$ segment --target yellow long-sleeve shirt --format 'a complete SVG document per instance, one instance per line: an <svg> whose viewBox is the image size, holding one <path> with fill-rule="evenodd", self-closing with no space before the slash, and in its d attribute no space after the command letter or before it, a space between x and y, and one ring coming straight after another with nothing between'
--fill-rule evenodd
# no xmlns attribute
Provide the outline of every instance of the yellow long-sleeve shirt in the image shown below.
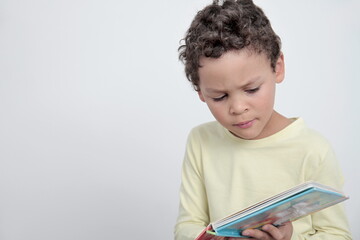
<svg viewBox="0 0 360 240"><path fill-rule="evenodd" d="M337 189L342 189L343 179L340 172L336 158L328 142L316 132L306 127L304 122L301 118L296 120L286 128L271 136L258 140L245 140L234 136L217 122L212 122L201 125L192 130L189 136L182 171L182 182L180 192L180 203L179 214L175 228L175 240L192 240L210 223L301 183L311 180L331 186ZM351 239L347 221L342 204L334 206L293 222L294 230L292 240L314 239L318 240L323 239L330 240Z"/></svg>

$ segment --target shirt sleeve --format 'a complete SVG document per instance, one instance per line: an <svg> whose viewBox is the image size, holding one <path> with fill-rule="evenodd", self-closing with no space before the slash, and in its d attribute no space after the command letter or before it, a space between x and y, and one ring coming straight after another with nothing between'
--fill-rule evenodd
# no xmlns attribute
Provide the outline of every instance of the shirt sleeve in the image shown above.
<svg viewBox="0 0 360 240"><path fill-rule="evenodd" d="M343 203L341 203L315 213L311 215L311 219L313 228L313 232L299 233L294 232L292 240L331 240L348 240L352 239L349 229L349 227L346 216ZM317 159L313 159L316 165L312 165L313 169L308 169L309 174L308 176L309 180L313 180L320 183L333 187L333 188L341 190L343 186L343 179L335 154L329 145L325 149L324 154L321 154Z"/></svg>
<svg viewBox="0 0 360 240"><path fill-rule="evenodd" d="M175 229L175 240L194 240L199 233L209 224L208 207L205 186L204 186L201 163L201 152L199 139L196 138L193 130L188 139L182 170L182 181L180 191L180 200L179 213Z"/></svg>

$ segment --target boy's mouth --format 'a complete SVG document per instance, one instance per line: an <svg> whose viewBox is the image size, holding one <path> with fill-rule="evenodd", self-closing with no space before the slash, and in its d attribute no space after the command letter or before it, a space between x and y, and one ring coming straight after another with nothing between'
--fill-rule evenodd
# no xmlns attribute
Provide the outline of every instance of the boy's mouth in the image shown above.
<svg viewBox="0 0 360 240"><path fill-rule="evenodd" d="M234 124L232 125L243 129L244 129L248 128L252 126L254 122L254 120L249 120L251 121L246 121Z"/></svg>

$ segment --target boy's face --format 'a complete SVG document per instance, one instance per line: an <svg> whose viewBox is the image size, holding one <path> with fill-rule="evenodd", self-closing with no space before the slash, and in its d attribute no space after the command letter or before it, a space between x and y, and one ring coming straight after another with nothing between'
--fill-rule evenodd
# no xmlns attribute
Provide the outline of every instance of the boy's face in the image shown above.
<svg viewBox="0 0 360 240"><path fill-rule="evenodd" d="M199 95L200 99L206 103L217 121L235 135L244 139L258 139L266 137L276 133L279 129L279 125L277 120L279 115L274 111L275 85L284 79L284 65L283 54L277 61L275 72L274 72L266 55L262 54L251 53L247 50L227 52L217 59L204 57L200 59L199 78L200 76L200 88Z"/></svg>

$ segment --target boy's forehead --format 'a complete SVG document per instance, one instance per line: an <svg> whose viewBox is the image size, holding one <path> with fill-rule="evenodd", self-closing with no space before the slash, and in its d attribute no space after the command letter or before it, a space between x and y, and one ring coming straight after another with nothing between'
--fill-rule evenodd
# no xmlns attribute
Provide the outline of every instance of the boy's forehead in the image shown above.
<svg viewBox="0 0 360 240"><path fill-rule="evenodd" d="M201 62L202 66L199 69L199 84L205 91L211 92L222 91L223 88L230 83L236 85L236 88L242 88L256 84L271 72L270 61L265 54L259 54L254 52L236 51L230 51L218 58L202 58Z"/></svg>
<svg viewBox="0 0 360 240"><path fill-rule="evenodd" d="M257 56L261 58L263 57L267 59L268 59L266 55L263 53L256 52L255 50L252 50L248 48L243 48L245 49L236 50L238 49L232 50L230 50L225 52L218 57L217 58L213 57L200 56L199 59L200 66L207 62L215 62L229 55L240 55L244 58L252 57Z"/></svg>
<svg viewBox="0 0 360 240"><path fill-rule="evenodd" d="M199 59L199 71L200 73L201 69L207 65L212 64L210 65L215 64L219 62L223 62L225 59L233 57L237 57L241 58L244 62L249 60L250 58L254 60L263 61L261 62L265 61L270 63L270 59L263 53L258 53L258 52L247 49L242 49L240 50L230 50L226 52L224 52L221 56L217 58L211 57L201 56Z"/></svg>

